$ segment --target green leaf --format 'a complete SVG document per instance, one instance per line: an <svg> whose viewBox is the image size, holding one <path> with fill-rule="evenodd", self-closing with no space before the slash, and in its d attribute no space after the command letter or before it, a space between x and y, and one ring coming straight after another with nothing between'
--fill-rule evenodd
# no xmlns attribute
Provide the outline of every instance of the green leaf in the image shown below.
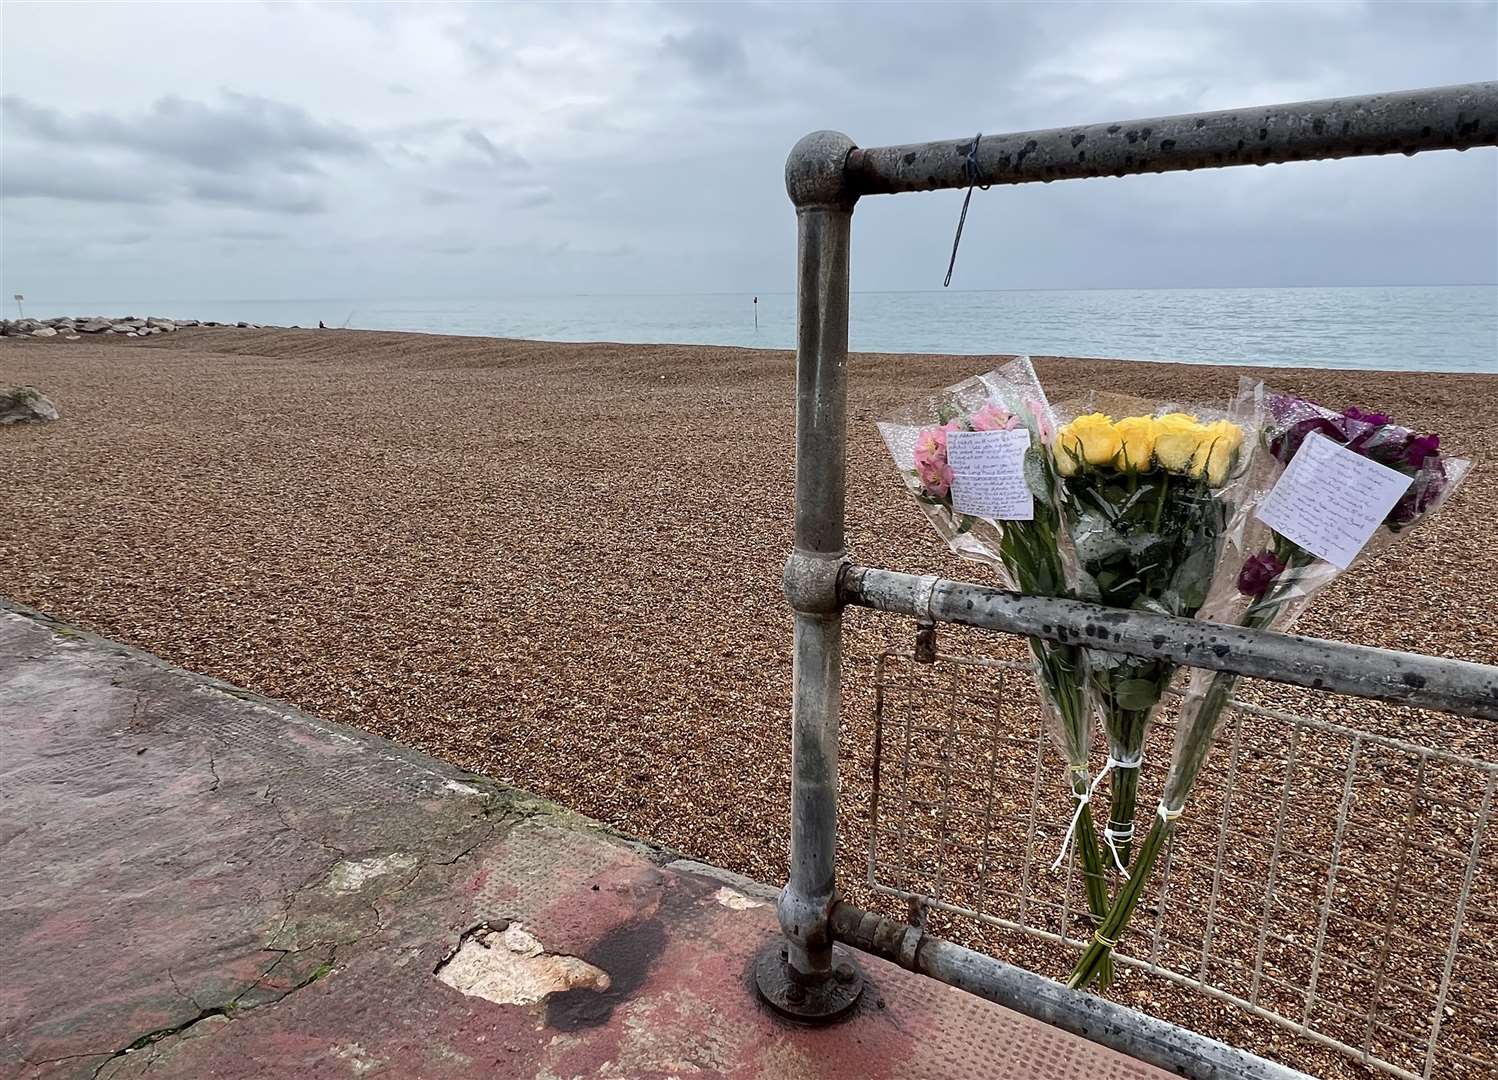
<svg viewBox="0 0 1498 1080"><path fill-rule="evenodd" d="M1076 571L1076 598L1087 601L1098 602L1101 597L1101 592L1095 579L1085 568L1078 567Z"/></svg>
<svg viewBox="0 0 1498 1080"><path fill-rule="evenodd" d="M1193 549L1178 569L1176 576L1176 590L1180 599L1180 610L1174 613L1191 616L1203 605L1210 587L1216 552L1215 545L1208 541Z"/></svg>
<svg viewBox="0 0 1498 1080"><path fill-rule="evenodd" d="M1112 694L1115 702L1119 707L1133 711L1144 711L1153 707L1158 700L1162 689L1153 682L1145 679L1133 679L1120 682L1112 687Z"/></svg>
<svg viewBox="0 0 1498 1080"><path fill-rule="evenodd" d="M1053 494L1049 469L1044 451L1032 445L1025 453L1023 467L1025 480L1037 503L1048 508L1053 504Z"/></svg>

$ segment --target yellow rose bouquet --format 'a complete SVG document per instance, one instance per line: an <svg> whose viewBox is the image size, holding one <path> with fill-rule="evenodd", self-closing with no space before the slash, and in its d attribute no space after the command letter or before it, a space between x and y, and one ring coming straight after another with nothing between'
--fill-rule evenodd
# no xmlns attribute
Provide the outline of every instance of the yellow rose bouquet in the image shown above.
<svg viewBox="0 0 1498 1080"><path fill-rule="evenodd" d="M1472 467L1469 459L1451 455L1439 437L1396 424L1385 413L1352 407L1337 411L1292 395L1266 391L1261 383L1244 379L1240 396L1263 404L1264 419L1245 479L1234 491L1234 503L1210 589L1196 616L1214 622L1287 632L1319 592L1369 555L1385 551L1442 508ZM1132 871L1070 979L1070 986L1084 989L1093 978L1111 980L1111 949L1125 930L1155 859L1168 843L1203 768L1239 676L1223 672L1194 668L1182 703L1170 768L1159 804Z"/></svg>
<svg viewBox="0 0 1498 1080"><path fill-rule="evenodd" d="M1077 595L1108 606L1193 618L1207 598L1230 510L1231 493L1242 472L1246 431L1253 429L1253 397L1241 395L1228 411L1148 411L1148 403L1117 397L1093 399L1057 432L1051 451L1064 493L1061 516L1079 561ZM1143 749L1148 731L1177 667L1171 663L1088 649L1089 694L1108 739L1109 758L1097 781L1111 775L1111 806L1103 838L1111 865L1127 878Z"/></svg>

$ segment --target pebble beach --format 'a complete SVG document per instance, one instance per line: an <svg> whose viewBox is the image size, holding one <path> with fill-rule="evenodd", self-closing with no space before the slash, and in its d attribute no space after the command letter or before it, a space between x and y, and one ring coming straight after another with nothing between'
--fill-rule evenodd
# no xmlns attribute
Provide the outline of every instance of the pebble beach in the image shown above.
<svg viewBox="0 0 1498 1080"><path fill-rule="evenodd" d="M701 346L570 344L396 333L190 326L157 333L28 334L0 339L0 385L35 385L62 411L61 422L0 428L0 594L173 661L401 742L767 883L784 880L788 837L790 614L780 593L780 571L791 541L794 359L786 352ZM1440 516L1321 596L1297 633L1498 664L1498 479L1498 375L1264 369L1040 357L1035 366L1054 401L1099 389L1182 402L1223 400L1246 374L1315 400L1382 410L1479 463ZM909 501L873 423L900 406L1008 359L879 354L850 359L848 548L864 564L983 581L984 570L951 557ZM911 625L869 612L849 613L841 810L848 833L842 869L850 899L899 912L862 889L871 753L869 672L881 651L909 648ZM1323 1077L1376 1074L1225 1007L1136 977L1120 999ZM1498 758L1498 730L1474 721L1260 686L1254 699L1488 761ZM952 633L951 648L1018 660L1021 642ZM1498 1010L1498 990L1471 985L1462 1007Z"/></svg>

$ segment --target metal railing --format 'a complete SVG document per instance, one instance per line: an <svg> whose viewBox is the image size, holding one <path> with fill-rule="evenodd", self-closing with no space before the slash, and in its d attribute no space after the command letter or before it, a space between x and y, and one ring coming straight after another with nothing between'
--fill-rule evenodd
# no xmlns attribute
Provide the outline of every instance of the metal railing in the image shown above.
<svg viewBox="0 0 1498 1080"><path fill-rule="evenodd" d="M865 150L841 133L818 132L801 139L786 162L786 183L798 222L797 398L795 540L784 578L787 597L795 611L790 875L777 904L784 940L761 955L755 971L759 993L773 1008L803 1021L833 1020L856 1005L861 987L856 965L834 945L839 939L967 988L1182 1074L1196 1076L1275 1076L1288 1071L1149 1018L857 909L840 900L836 883L836 807L843 606L875 598L860 592L873 570L845 594L844 512L850 237L853 209L864 195L1215 167L1498 145L1498 83L1479 84L1277 106ZM1417 703L1474 716L1498 715L1498 669L1375 650L1352 657L1323 642L1320 660L1309 658L1317 644L1267 632L1235 631L1225 653L1195 651L1185 662L1274 679L1322 684L1370 698ZM992 595L982 625L1013 634L1085 633L1087 625L1108 626L1110 633L1087 644L1136 655L1154 655L1185 628L1172 626L1145 638L1121 633L1140 616L1027 597L1028 622L1015 614L1020 600ZM960 610L928 608L935 621L960 621L982 598L969 595ZM1290 662L1284 671L1273 668L1273 657Z"/></svg>
<svg viewBox="0 0 1498 1080"><path fill-rule="evenodd" d="M1498 846L1489 835L1498 764L1333 722L1235 702L1189 807L1189 825L1168 850L1115 959L1152 977L1143 987L1185 986L1403 1080L1489 1076L1498 1070L1498 1051L1487 1031L1498 995L1498 963L1487 942L1498 916ZM942 654L925 661L885 652L876 665L868 882L874 890L967 921L972 942L1065 968L1090 940L1093 928L1075 856L1057 872L1050 869L1066 826L1066 766L1044 733L1027 664ZM1159 790L1170 753L1170 723L1163 717L1147 746L1144 784Z"/></svg>

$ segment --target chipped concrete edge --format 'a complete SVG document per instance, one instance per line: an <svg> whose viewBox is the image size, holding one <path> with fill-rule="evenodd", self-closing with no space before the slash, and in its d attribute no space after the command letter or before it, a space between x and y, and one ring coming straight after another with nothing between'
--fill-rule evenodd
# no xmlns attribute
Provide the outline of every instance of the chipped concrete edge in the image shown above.
<svg viewBox="0 0 1498 1080"><path fill-rule="evenodd" d="M533 819L544 819L546 824L598 834L670 871L704 876L719 881L750 897L774 900L780 890L734 872L688 858L684 854L656 842L625 833L609 825L518 788L508 786L486 776L465 771L412 748L355 727L314 715L292 704L174 664L145 650L84 629L0 594L0 616L8 614L36 624L56 638L151 667L171 677L188 682L197 691L225 695L275 713L284 720L324 734L364 744L373 751L420 768L452 784L476 787L500 805Z"/></svg>
<svg viewBox="0 0 1498 1080"><path fill-rule="evenodd" d="M773 903L778 898L780 890L740 874L709 864L686 858L677 858L665 864L665 869L680 873L697 875L715 880L749 897Z"/></svg>

